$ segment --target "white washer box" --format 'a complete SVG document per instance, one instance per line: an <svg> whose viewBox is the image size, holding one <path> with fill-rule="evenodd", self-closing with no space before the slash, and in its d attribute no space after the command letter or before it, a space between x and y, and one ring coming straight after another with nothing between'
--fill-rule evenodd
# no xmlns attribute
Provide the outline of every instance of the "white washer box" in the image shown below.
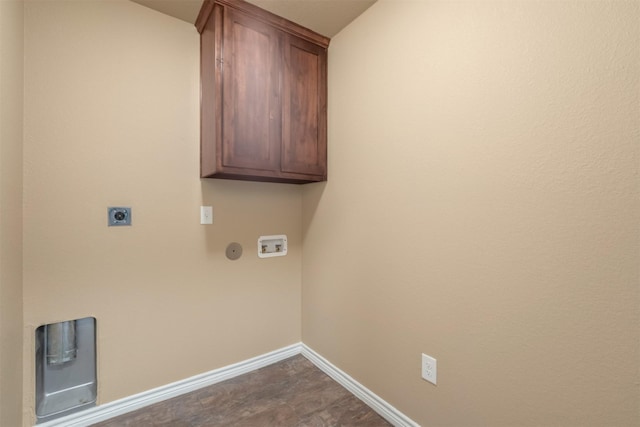
<svg viewBox="0 0 640 427"><path fill-rule="evenodd" d="M258 256L261 258L265 258L279 256L285 256L287 253L287 235L271 235L269 236L260 236L257 243Z"/></svg>

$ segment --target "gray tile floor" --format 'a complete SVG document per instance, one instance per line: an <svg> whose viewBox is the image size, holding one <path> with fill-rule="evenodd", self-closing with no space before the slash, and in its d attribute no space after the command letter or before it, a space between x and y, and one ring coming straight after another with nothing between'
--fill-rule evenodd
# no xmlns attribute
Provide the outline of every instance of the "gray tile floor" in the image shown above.
<svg viewBox="0 0 640 427"><path fill-rule="evenodd" d="M192 427L235 426L239 427L290 426L321 427L348 426L377 427L391 425L361 401L317 368L303 356L299 355L232 379L99 423L94 427L137 426Z"/></svg>

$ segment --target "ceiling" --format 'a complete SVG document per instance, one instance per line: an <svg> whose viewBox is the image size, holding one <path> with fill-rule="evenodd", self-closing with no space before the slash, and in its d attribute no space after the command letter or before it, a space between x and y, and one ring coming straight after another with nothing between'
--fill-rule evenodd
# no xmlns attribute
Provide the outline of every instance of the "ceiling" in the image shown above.
<svg viewBox="0 0 640 427"><path fill-rule="evenodd" d="M377 0L246 0L249 2L280 16L288 19L327 37L332 37L351 22ZM190 23L194 23L204 0L130 0L135 2Z"/></svg>

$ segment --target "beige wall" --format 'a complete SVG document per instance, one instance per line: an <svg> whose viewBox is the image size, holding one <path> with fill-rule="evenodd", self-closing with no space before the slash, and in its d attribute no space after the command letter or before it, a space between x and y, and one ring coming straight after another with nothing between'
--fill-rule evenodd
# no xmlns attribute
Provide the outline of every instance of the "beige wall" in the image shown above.
<svg viewBox="0 0 640 427"><path fill-rule="evenodd" d="M22 214L22 173L23 103L23 1L0 1L0 426L16 426L20 424L21 414L22 374Z"/></svg>
<svg viewBox="0 0 640 427"><path fill-rule="evenodd" d="M24 239L24 426L33 422L33 331L39 324L92 315L98 319L99 397L101 404L300 341L300 279L302 274L303 341L418 422L427 425L634 425L639 421L639 185L638 2L448 2L381 0L332 41L330 56L330 182L305 186L198 180L198 35L192 26L126 1L28 1L25 14ZM4 390L20 388L20 371L6 368L18 360L21 336L9 335L20 323L20 251L6 250L7 234L19 245L21 152L5 133L21 138L20 108L6 108L21 103L21 62L5 62L5 47L21 58L21 42L7 43L6 33L21 34L21 9L0 0L2 109L0 113L2 214L1 288L2 324L0 425L15 419L18 406ZM290 248L288 257L259 261L254 246L259 234L288 233ZM132 205L133 227L106 228L106 206ZM435 387L420 379L419 358L422 351L438 358L439 384ZM224 259L224 249L231 240L243 243L246 254L236 263ZM197 219L200 204L214 205L215 225L201 226ZM5 336L17 344L7 352Z"/></svg>
<svg viewBox="0 0 640 427"><path fill-rule="evenodd" d="M461 2L381 0L331 41L329 77L329 183L306 186L303 196L303 341L420 424L442 426L639 425L639 274L640 248L638 170L640 162L639 3L634 1L494 2ZM438 386L420 379L420 354L424 352L438 359Z"/></svg>
<svg viewBox="0 0 640 427"><path fill-rule="evenodd" d="M225 181L199 180L199 36L193 26L128 1L27 1L25 17L24 273L25 425L33 418L33 332L39 324L94 315L97 319L99 402L104 403L243 360L300 341L301 191L299 186ZM290 248L285 258L258 259L256 251L257 239L261 234L288 234ZM132 206L132 227L107 227L107 206ZM234 240L244 245L244 257L234 262L225 259L225 247ZM199 225L199 205L213 205L215 225Z"/></svg>

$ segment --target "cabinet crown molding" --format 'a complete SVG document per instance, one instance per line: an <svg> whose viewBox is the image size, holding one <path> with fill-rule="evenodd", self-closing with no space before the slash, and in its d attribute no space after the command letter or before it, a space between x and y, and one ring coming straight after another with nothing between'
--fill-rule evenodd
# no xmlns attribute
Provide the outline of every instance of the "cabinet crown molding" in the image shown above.
<svg viewBox="0 0 640 427"><path fill-rule="evenodd" d="M196 20L195 25L199 33L203 31L206 23L212 13L214 4L220 4L243 12L260 21L300 38L328 49L330 38L324 36L287 19L274 14L250 3L243 0L205 0Z"/></svg>

